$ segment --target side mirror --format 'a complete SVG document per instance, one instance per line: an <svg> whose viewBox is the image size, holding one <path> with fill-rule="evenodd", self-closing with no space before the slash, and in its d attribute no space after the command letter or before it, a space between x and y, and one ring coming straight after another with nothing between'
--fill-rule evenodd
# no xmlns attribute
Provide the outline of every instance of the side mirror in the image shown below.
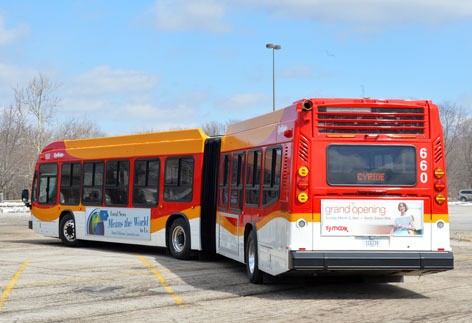
<svg viewBox="0 0 472 323"><path fill-rule="evenodd" d="M25 206L31 209L31 203L29 203L29 193L28 189L24 189L22 192L22 201L24 202Z"/></svg>
<svg viewBox="0 0 472 323"><path fill-rule="evenodd" d="M29 199L29 193L28 189L24 189L22 192L22 200L25 204L28 203Z"/></svg>

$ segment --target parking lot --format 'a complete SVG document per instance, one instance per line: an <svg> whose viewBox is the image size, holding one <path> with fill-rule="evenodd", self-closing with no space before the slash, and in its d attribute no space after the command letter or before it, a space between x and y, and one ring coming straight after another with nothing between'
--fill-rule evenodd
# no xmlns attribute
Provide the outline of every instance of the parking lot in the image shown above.
<svg viewBox="0 0 472 323"><path fill-rule="evenodd" d="M470 322L472 315L472 245L467 230L458 235L453 232L452 244L455 255L455 270L421 277L407 277L404 283L372 284L349 282L330 282L296 278L274 279L263 285L255 285L248 283L243 265L221 257L188 261L179 261L167 255L164 249L104 243L85 243L79 248L63 247L59 239L43 237L27 229L28 214L0 214L0 283L2 294L0 301L0 322L24 322L143 321L156 322L247 321L353 321L376 322L380 321L417 322ZM451 221L472 224L472 206L451 206Z"/></svg>

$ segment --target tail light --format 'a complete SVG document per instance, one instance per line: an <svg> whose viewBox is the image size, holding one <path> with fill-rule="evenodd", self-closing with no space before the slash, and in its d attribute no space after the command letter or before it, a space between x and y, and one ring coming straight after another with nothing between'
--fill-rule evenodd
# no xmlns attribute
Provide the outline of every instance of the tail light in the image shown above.
<svg viewBox="0 0 472 323"><path fill-rule="evenodd" d="M300 180L297 185L298 185L298 186L301 190L305 190L307 189L309 185L307 184L309 183L304 180Z"/></svg>
<svg viewBox="0 0 472 323"><path fill-rule="evenodd" d="M439 167L434 170L434 176L438 179L440 179L444 177L445 173L443 169Z"/></svg>
<svg viewBox="0 0 472 323"><path fill-rule="evenodd" d="M444 203L446 200L446 198L444 194L440 193L439 193L435 195L435 199L436 203L440 205L444 204Z"/></svg>
<svg viewBox="0 0 472 323"><path fill-rule="evenodd" d="M442 180L438 180L434 185L435 190L438 192L442 192L445 188L445 184Z"/></svg>
<svg viewBox="0 0 472 323"><path fill-rule="evenodd" d="M309 171L307 167L305 166L303 166L298 169L298 174L302 177L306 177L308 175Z"/></svg>
<svg viewBox="0 0 472 323"><path fill-rule="evenodd" d="M297 198L300 203L304 203L308 201L308 194L304 192L300 193L299 193Z"/></svg>

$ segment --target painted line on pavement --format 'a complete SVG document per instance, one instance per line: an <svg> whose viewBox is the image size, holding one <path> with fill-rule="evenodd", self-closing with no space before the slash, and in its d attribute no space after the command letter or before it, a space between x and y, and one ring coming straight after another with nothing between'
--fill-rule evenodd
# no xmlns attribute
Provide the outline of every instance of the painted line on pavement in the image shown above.
<svg viewBox="0 0 472 323"><path fill-rule="evenodd" d="M167 282L160 272L155 268L143 257L137 254L136 253L136 257L138 257L152 272L156 277L163 287L164 287L168 294L170 294L174 300L178 305L186 305L183 301L174 291L168 284Z"/></svg>
<svg viewBox="0 0 472 323"><path fill-rule="evenodd" d="M32 260L28 259L21 265L19 269L12 278L9 283L4 290L1 298L0 299L0 311L1 311L16 283L19 278L24 270L25 270L27 266L31 261Z"/></svg>
<svg viewBox="0 0 472 323"><path fill-rule="evenodd" d="M53 284L60 283L77 281L86 280L109 278L122 277L138 275L148 275L154 273L150 270L151 271L132 272L128 273L112 274L91 276L67 278L58 280L43 281L35 282L15 284L18 287ZM211 269L223 269L238 268L238 266L230 265L219 265L215 266L200 266L183 268L167 269L161 270L161 273L170 272L183 271L187 271ZM4 285L4 286L0 285L0 288L5 288L8 286Z"/></svg>

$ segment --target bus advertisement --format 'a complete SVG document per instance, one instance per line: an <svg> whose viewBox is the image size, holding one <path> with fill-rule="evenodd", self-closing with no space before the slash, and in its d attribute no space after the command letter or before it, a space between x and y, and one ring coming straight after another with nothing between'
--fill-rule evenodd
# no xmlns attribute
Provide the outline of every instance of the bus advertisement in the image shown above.
<svg viewBox="0 0 472 323"><path fill-rule="evenodd" d="M230 125L224 136L208 137L200 129L100 138L57 141L47 146L38 157L31 192L23 191L23 199L31 208L30 228L44 236L59 237L67 246L76 246L82 239L166 247L177 259L190 259L199 252L220 254L245 264L251 283L261 283L265 274L347 275L365 276L391 281L401 281L405 275L419 275L453 269L453 256L450 245L443 135L437 106L430 101L355 99L314 99L298 101L283 109Z"/></svg>

